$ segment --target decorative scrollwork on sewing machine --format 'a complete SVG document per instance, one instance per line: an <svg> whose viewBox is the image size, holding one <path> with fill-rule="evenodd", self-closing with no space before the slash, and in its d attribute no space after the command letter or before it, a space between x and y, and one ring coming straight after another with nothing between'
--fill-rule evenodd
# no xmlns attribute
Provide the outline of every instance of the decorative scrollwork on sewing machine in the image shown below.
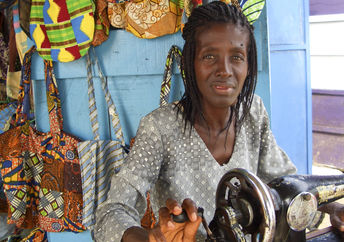
<svg viewBox="0 0 344 242"><path fill-rule="evenodd" d="M268 242L269 241L306 241L305 230L312 222L316 214L318 207L344 197L344 175L330 176L300 175L292 175L280 177L275 179L268 184L263 183L257 176L246 170L238 168L230 171L223 176L218 185L216 197L216 211L213 219L209 225L209 227L217 241L246 241L249 234L252 241Z"/></svg>
<svg viewBox="0 0 344 242"><path fill-rule="evenodd" d="M218 184L216 198L216 209L213 220L209 224L203 223L208 235L207 242L248 241L270 242L274 241L278 242L283 241L301 242L306 241L305 230L311 224L316 214L318 207L344 197L344 175L330 176L302 175L290 175L277 178L267 184L263 183L255 174L243 169L237 168L230 171L224 175ZM331 240L334 241L341 241L340 238ZM200 208L199 213L203 211Z"/></svg>

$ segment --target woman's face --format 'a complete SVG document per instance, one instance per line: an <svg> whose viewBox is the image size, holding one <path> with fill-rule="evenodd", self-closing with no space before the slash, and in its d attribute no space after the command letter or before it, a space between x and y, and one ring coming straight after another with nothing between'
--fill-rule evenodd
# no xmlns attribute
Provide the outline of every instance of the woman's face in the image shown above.
<svg viewBox="0 0 344 242"><path fill-rule="evenodd" d="M247 30L240 26L234 25L230 23L215 23L205 27L196 34L196 50L194 64L194 68L196 77L197 85L200 91L202 98L202 103L204 107L219 108L231 107L236 102L237 98L241 91L248 73L248 52L249 34Z"/></svg>

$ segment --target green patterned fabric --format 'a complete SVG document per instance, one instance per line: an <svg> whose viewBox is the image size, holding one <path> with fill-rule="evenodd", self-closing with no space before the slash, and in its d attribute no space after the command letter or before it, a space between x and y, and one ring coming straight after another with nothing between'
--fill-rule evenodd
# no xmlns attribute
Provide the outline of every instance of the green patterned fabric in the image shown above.
<svg viewBox="0 0 344 242"><path fill-rule="evenodd" d="M64 62L74 61L87 53L93 39L95 25L93 16L94 8L92 0L32 0L30 16L30 35L34 41L38 52L43 59L48 60Z"/></svg>
<svg viewBox="0 0 344 242"><path fill-rule="evenodd" d="M255 22L258 19L265 4L265 0L243 0L239 2L242 9L242 11L247 18L248 20L251 24Z"/></svg>

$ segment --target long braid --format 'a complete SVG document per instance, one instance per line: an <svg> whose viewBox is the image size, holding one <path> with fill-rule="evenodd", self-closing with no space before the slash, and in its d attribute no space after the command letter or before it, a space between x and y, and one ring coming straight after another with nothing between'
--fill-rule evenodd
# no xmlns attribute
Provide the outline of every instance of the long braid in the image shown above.
<svg viewBox="0 0 344 242"><path fill-rule="evenodd" d="M182 114L184 121L184 128L186 129L188 123L193 127L197 118L202 118L203 114L203 111L201 103L201 95L197 85L194 64L196 45L196 35L199 30L210 24L217 23L230 23L241 26L247 29L249 33L248 60L248 74L241 92L238 97L237 104L230 109L234 114L236 122L236 130L239 131L243 122L250 109L254 94L257 78L257 53L253 30L246 17L234 6L226 4L220 1L215 1L208 4L200 6L193 10L193 11L184 27L182 36L185 41L183 52L182 66L185 74L185 92L181 100L177 105L178 113ZM233 116L231 114L225 129L229 129ZM242 113L239 118L239 112L240 106L242 109Z"/></svg>

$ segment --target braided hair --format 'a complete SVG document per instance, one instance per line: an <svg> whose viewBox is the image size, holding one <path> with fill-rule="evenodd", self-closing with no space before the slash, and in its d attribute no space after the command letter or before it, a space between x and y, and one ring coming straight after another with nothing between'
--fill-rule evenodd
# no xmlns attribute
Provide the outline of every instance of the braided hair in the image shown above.
<svg viewBox="0 0 344 242"><path fill-rule="evenodd" d="M194 63L196 47L196 35L200 29L215 23L229 23L246 28L249 34L248 55L248 74L246 78L241 92L238 97L236 104L231 107L231 114L225 129L228 129L232 121L234 115L236 122L235 126L237 131L239 130L246 116L249 112L253 98L257 80L257 53L255 40L252 26L249 23L245 15L233 5L228 5L220 1L215 1L208 4L197 7L193 11L184 27L182 36L185 41L183 51L183 55L182 68L184 72L183 75L185 86L185 91L183 96L177 106L177 113L181 113L184 121L184 130L185 132L188 122L191 126L194 126L196 119L204 117L201 101L201 94L197 85L194 67ZM239 118L239 110L242 106L242 113Z"/></svg>

